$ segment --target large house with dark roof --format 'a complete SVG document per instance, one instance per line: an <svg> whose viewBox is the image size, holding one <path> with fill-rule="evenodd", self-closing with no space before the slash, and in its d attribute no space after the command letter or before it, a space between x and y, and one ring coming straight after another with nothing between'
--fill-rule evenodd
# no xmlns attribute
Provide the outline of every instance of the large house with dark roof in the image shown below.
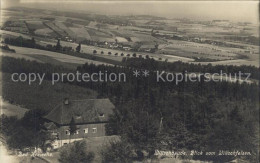
<svg viewBox="0 0 260 163"><path fill-rule="evenodd" d="M109 115L111 115L115 106L111 103L109 99L95 99L73 100L65 99L62 103L57 106L45 116L46 122L44 125L46 129L50 132L55 139L53 143L53 148L58 148L62 146L71 142L83 139L89 137L97 137L106 135L105 130L105 125L108 121ZM70 126L72 118L74 119L74 124L77 128L76 133L72 134L70 132Z"/></svg>

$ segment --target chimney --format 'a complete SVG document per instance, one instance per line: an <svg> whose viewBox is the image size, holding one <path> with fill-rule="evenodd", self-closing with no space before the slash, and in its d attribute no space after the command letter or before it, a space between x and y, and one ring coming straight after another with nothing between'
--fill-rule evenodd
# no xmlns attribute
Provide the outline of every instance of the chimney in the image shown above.
<svg viewBox="0 0 260 163"><path fill-rule="evenodd" d="M66 98L64 100L64 105L68 105L69 104L69 100L70 99Z"/></svg>

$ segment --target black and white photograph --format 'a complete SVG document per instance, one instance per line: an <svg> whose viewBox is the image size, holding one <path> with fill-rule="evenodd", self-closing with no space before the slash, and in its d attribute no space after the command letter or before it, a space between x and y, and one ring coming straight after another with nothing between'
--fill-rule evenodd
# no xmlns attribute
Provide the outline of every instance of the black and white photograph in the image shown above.
<svg viewBox="0 0 260 163"><path fill-rule="evenodd" d="M0 163L259 163L260 146L259 117L259 0L220 1L216 0L161 0L154 1L140 0L0 0L0 159Z"/></svg>

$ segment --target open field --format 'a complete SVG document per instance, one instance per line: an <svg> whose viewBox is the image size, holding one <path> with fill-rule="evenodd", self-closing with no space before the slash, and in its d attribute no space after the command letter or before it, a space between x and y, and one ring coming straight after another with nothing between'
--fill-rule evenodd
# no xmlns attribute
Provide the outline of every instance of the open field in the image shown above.
<svg viewBox="0 0 260 163"><path fill-rule="evenodd" d="M12 46L8 46L12 49L15 49L16 51L17 52L15 53L10 54L7 56L12 56L16 57L16 53L18 54L19 54L19 57L24 57L22 56L30 57L30 59L33 58L42 62L50 63L54 63L57 65L62 65L66 67L67 64L69 66L70 64L81 65L87 63L91 64L90 63L98 65L103 64L108 64L102 62L90 60L89 59L81 58L73 56L60 53L47 51L43 50L28 48ZM55 61L52 61L53 60Z"/></svg>
<svg viewBox="0 0 260 163"><path fill-rule="evenodd" d="M1 116L3 114L7 116L15 116L19 119L23 117L26 111L28 111L28 109L22 107L17 105L14 105L8 102L9 101L5 101L2 99L2 95L0 98Z"/></svg>
<svg viewBox="0 0 260 163"><path fill-rule="evenodd" d="M74 38L77 33L75 33L71 30L65 25L64 24L64 23L59 21L55 21L54 24L66 33L69 34L67 35L73 38Z"/></svg>
<svg viewBox="0 0 260 163"><path fill-rule="evenodd" d="M172 62L177 61L190 62L194 61L194 59L177 56L171 55L163 55L166 56L169 61Z"/></svg>
<svg viewBox="0 0 260 163"><path fill-rule="evenodd" d="M1 35L3 35L13 37L17 37L22 36L22 37L27 39L31 39L31 36L24 34L16 32L8 31L4 30L0 30Z"/></svg>
<svg viewBox="0 0 260 163"><path fill-rule="evenodd" d="M66 25L69 26L74 26L74 24L77 24L85 26L89 25L90 21L82 19L76 18L67 18L65 21Z"/></svg>
<svg viewBox="0 0 260 163"><path fill-rule="evenodd" d="M224 61L208 62L196 62L199 64L203 64L201 65L205 64L203 65L212 64L213 66L218 65L238 65L236 66L249 65L259 67L259 60L250 61L241 59L238 59L234 60L228 60Z"/></svg>
<svg viewBox="0 0 260 163"><path fill-rule="evenodd" d="M78 41L82 41L86 39L88 40L92 40L92 39L87 30L83 27L69 27L69 29L73 32L73 36L71 32L70 37L76 39Z"/></svg>
<svg viewBox="0 0 260 163"><path fill-rule="evenodd" d="M33 32L37 35L46 37L47 36L48 37L56 35L54 31L49 28L41 28L43 29L38 29Z"/></svg>
<svg viewBox="0 0 260 163"><path fill-rule="evenodd" d="M202 44L190 42L182 41L176 41L170 40L171 44L161 44L158 51L156 53L136 52L138 58L140 54L143 58L147 55L156 60L159 60L160 57L163 62L166 58L170 62L180 61L187 62L206 64L211 63L214 65L218 64L229 65L252 65L259 66L258 60L259 60L258 50L256 46L250 46L253 50L255 54L245 54L243 50L237 48L217 47L213 45ZM134 52L120 50L103 48L89 45L85 45L81 44L81 49L83 53L93 54L93 51L96 50L97 52L95 55L105 58L111 59L116 61L120 61L129 53L131 58ZM100 62L89 60L67 55L53 52L41 52L40 54L43 56L47 56L61 62L66 63L84 64L85 62L97 64L106 64ZM24 56L33 58L32 57L31 53L39 54L36 49L27 50L27 52L17 50L16 53L20 55L14 57L22 57ZM37 42L45 47L47 44L56 45L57 40L39 41L45 39L37 38ZM8 31L2 31L3 33L17 37L21 35L25 38L31 39L31 37L27 35ZM61 41L61 46L69 46L74 49L79 45L76 43ZM200 56L211 59L215 57L215 61L206 61L200 62L199 60L195 62L194 58L202 57ZM205 50L209 50L209 54L204 52ZM242 59L238 58L241 56L245 57ZM105 54L100 54L102 50ZM118 56L113 55L118 52ZM125 56L120 56L122 52ZM209 55L212 53L217 56ZM163 55L163 51L168 51L166 52ZM107 54L111 51L111 55ZM38 59L35 55L34 59ZM193 52L197 49L197 52ZM26 53L30 55L26 56ZM204 54L198 54L202 52ZM4 54L7 55L12 55L10 54Z"/></svg>
<svg viewBox="0 0 260 163"><path fill-rule="evenodd" d="M33 60L41 63L42 61L38 59L25 55L22 54L18 52L14 53L9 52L2 50L0 50L0 56L3 57L1 56L6 56L16 58L24 58L24 59L33 61Z"/></svg>
<svg viewBox="0 0 260 163"><path fill-rule="evenodd" d="M224 48L218 47L212 45L202 44L184 41L174 41L172 40L168 42L168 44L161 48L157 53L162 53L170 55L174 55L192 58L198 57L196 58L208 58L218 60L227 60L231 59L236 58L237 54L231 52Z"/></svg>
<svg viewBox="0 0 260 163"><path fill-rule="evenodd" d="M25 21L27 25L27 26L31 32L34 32L36 30L43 29L47 27L43 24L43 22L39 20L29 20L31 21L28 20L26 21Z"/></svg>
<svg viewBox="0 0 260 163"><path fill-rule="evenodd" d="M103 42L115 42L115 38L111 36L112 35L108 32L98 29L86 26L87 27L85 27L89 34L90 34L91 38L92 41Z"/></svg>
<svg viewBox="0 0 260 163"><path fill-rule="evenodd" d="M91 14L86 14L83 16L78 13L67 13L39 10L12 9L14 10L4 10L3 15L7 21L12 19L13 21L6 26L6 30L13 31L18 36L27 32L16 29L17 23L26 22L26 26L21 25L33 32L36 41L44 45L50 44L55 45L58 37L62 39L61 46L69 46L75 49L80 41L90 41L87 46L82 44L81 52L85 53L92 54L94 50L98 51L95 55L108 59L119 61L128 54L132 57L133 52L138 56L146 57L146 55L156 60L172 62L179 61L205 64L212 63L212 64L253 65L257 66L259 58L259 49L255 42L259 40L257 26L254 24L248 24L241 22L234 22L226 20L215 20L205 21L182 19L171 19L153 16L134 15L130 16L110 16ZM54 59L58 62L78 64L82 64L82 61L73 59L69 62L65 55L65 59L59 58L55 55ZM136 45L158 45L158 48L150 54L151 50L142 50ZM213 43L206 44L201 43L202 40L219 41L220 45ZM127 49L123 43L135 50L133 51L125 51L120 49ZM26 37L32 37L30 32ZM172 38L177 35L180 39ZM120 56L122 52L125 56ZM107 55L110 51L111 55ZM41 55L42 60L44 55Z"/></svg>
<svg viewBox="0 0 260 163"><path fill-rule="evenodd" d="M118 42L128 42L128 40L123 37L121 37L117 36L116 38Z"/></svg>
<svg viewBox="0 0 260 163"><path fill-rule="evenodd" d="M229 63L230 65L234 64L235 65L242 65L243 63L246 65L253 65L257 66L258 65L259 55L259 50L258 48L254 46L250 46L251 50L254 53L246 53L246 50L243 49L235 48L219 47L214 45L202 44L192 42L182 41L176 41L170 40L170 44L164 45L159 46L159 51L155 52L158 53L162 54L161 53L174 56L178 56L192 58L198 59L197 63L203 63L199 61L201 59L209 60L213 60L215 61L211 63L222 64ZM204 62L208 63L207 61Z"/></svg>
<svg viewBox="0 0 260 163"><path fill-rule="evenodd" d="M64 37L68 35L61 29L52 22L45 22L46 27L47 26L54 31L61 37Z"/></svg>

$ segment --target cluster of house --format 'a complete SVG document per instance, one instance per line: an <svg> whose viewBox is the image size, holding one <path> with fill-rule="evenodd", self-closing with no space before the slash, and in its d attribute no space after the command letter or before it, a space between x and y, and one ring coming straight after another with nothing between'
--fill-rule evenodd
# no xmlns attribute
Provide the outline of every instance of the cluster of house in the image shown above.
<svg viewBox="0 0 260 163"><path fill-rule="evenodd" d="M112 42L103 42L105 43L100 43L98 44L100 47L113 49L117 49L127 51L133 51L131 50L142 52L154 52L156 49L156 45L154 44L146 44L142 45L137 48L134 47L136 47L136 43L132 42L124 42L120 43Z"/></svg>
<svg viewBox="0 0 260 163"><path fill-rule="evenodd" d="M44 118L46 121L44 125L46 129L47 129L54 139L52 145L54 149L58 148L62 146L71 142L81 140L85 138L92 137L106 136L105 125L108 121L109 116L113 113L114 106L109 99L95 99L73 100L66 99L48 113ZM72 117L74 120L74 124L76 127L76 131L72 135L70 132L70 128Z"/></svg>

